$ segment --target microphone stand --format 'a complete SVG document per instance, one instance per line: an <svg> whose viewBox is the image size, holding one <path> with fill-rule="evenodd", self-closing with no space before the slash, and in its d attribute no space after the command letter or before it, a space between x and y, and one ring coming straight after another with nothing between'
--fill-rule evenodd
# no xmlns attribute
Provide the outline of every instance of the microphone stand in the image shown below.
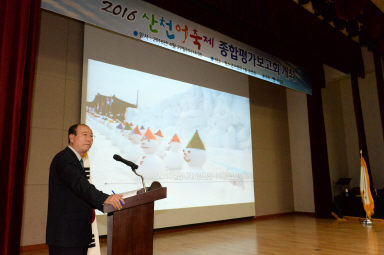
<svg viewBox="0 0 384 255"><path fill-rule="evenodd" d="M143 176L137 173L135 169L132 168L132 170L135 174L141 178L144 191L145 192L147 192L146 186L145 185Z"/></svg>

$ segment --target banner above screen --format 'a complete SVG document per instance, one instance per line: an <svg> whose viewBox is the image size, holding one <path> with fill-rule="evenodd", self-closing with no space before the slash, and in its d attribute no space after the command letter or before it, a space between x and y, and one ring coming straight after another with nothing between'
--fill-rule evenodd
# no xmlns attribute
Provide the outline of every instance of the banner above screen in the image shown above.
<svg viewBox="0 0 384 255"><path fill-rule="evenodd" d="M97 0L42 0L42 8L116 32L181 53L200 59L249 75L283 86L312 95L312 89L310 75L305 69L256 49L222 34L147 3L143 1L135 0L126 1L122 0L111 0L107 1Z"/></svg>

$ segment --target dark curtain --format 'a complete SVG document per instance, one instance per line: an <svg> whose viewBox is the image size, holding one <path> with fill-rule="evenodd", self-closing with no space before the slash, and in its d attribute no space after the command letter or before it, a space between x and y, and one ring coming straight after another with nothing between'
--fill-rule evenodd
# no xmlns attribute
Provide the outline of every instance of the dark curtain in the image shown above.
<svg viewBox="0 0 384 255"><path fill-rule="evenodd" d="M31 113L31 106L36 57L36 52L38 41L38 32L40 17L40 0L2 0L0 6L0 168L0 255L13 255L19 253L23 208L25 175L28 155Z"/></svg>
<svg viewBox="0 0 384 255"><path fill-rule="evenodd" d="M311 67L312 81L312 95L307 95L308 119L310 138L311 156L312 166L313 184L315 208L315 213L317 217L326 218L331 217L332 203L333 198L331 184L328 160L328 156L326 138L322 99L321 89L325 87L325 76L323 66L322 64L318 64Z"/></svg>

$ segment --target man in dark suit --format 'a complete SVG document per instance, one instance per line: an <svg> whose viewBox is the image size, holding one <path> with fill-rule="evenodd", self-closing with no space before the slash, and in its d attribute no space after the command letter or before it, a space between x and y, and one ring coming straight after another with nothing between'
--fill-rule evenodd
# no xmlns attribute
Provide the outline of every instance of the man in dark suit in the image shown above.
<svg viewBox="0 0 384 255"><path fill-rule="evenodd" d="M46 242L49 246L49 253L52 255L87 255L88 244L91 242L92 228L91 230L92 212L93 208L103 211L103 204L110 204L117 209L121 209L122 206L120 202L125 203L120 194L108 195L96 189L87 179L82 163L82 156L91 148L93 141L93 135L92 131L87 125L81 124L75 124L68 129L68 139L69 145L55 156L50 166L48 211L46 235Z"/></svg>

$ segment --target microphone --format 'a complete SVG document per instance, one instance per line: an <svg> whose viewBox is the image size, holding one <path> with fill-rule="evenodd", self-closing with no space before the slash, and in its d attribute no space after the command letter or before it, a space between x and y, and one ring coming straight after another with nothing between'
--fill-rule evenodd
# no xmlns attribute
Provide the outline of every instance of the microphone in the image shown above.
<svg viewBox="0 0 384 255"><path fill-rule="evenodd" d="M116 154L112 157L117 161L119 161L125 164L130 167L135 174L140 177L142 181L143 187L144 192L147 192L146 186L145 185L143 176L137 173L136 170L138 167L139 166L132 162L127 160Z"/></svg>
<svg viewBox="0 0 384 255"><path fill-rule="evenodd" d="M134 172L138 167L139 166L134 163L125 159L120 156L116 154L112 156L114 157L113 158L117 161L119 161L125 164L130 167L131 167L131 168Z"/></svg>

